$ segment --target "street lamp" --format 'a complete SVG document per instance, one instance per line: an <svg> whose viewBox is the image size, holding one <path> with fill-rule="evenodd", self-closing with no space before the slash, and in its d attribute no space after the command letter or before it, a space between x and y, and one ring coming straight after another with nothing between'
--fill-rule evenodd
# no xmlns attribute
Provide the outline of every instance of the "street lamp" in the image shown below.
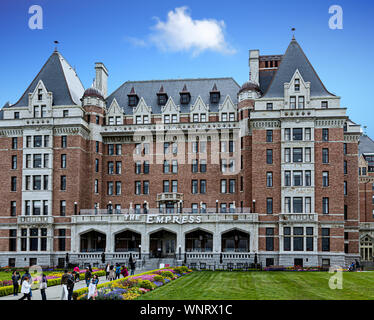
<svg viewBox="0 0 374 320"><path fill-rule="evenodd" d="M108 212L110 214L112 214L112 203L113 202L109 201Z"/></svg>
<svg viewBox="0 0 374 320"><path fill-rule="evenodd" d="M181 245L179 245L179 259L177 260L181 260Z"/></svg>
<svg viewBox="0 0 374 320"><path fill-rule="evenodd" d="M74 202L74 215L77 215L77 202Z"/></svg>
<svg viewBox="0 0 374 320"><path fill-rule="evenodd" d="M141 259L141 245L139 245L139 259Z"/></svg>
<svg viewBox="0 0 374 320"><path fill-rule="evenodd" d="M255 213L256 209L255 208L256 200L253 200L253 213Z"/></svg>
<svg viewBox="0 0 374 320"><path fill-rule="evenodd" d="M218 213L218 200L216 200L216 213Z"/></svg>

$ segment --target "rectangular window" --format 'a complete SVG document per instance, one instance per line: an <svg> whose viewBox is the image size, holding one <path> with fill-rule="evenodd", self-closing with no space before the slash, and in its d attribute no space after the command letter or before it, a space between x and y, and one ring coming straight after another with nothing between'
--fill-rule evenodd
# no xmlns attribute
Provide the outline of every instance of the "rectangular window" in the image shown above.
<svg viewBox="0 0 374 320"><path fill-rule="evenodd" d="M27 216L31 214L31 202L30 200L26 200L25 203L25 215L27 215Z"/></svg>
<svg viewBox="0 0 374 320"><path fill-rule="evenodd" d="M274 251L274 228L266 228L266 251Z"/></svg>
<svg viewBox="0 0 374 320"><path fill-rule="evenodd" d="M44 154L43 157L44 159L43 160L44 168L49 168L49 154Z"/></svg>
<svg viewBox="0 0 374 320"><path fill-rule="evenodd" d="M198 171L198 161L197 159L193 159L192 162L192 171L193 173L197 173Z"/></svg>
<svg viewBox="0 0 374 320"><path fill-rule="evenodd" d="M293 250L296 251L302 251L304 250L303 241L303 236L302 238L303 232L303 227L294 227L293 230L294 237L293 238Z"/></svg>
<svg viewBox="0 0 374 320"><path fill-rule="evenodd" d="M347 145L345 142L343 145L343 152L345 156L347 153Z"/></svg>
<svg viewBox="0 0 374 320"><path fill-rule="evenodd" d="M272 214L273 212L273 198L267 198L267 214Z"/></svg>
<svg viewBox="0 0 374 320"><path fill-rule="evenodd" d="M291 232L291 228L289 227L284 227L283 250L286 251L290 251L291 249L291 236L290 238Z"/></svg>
<svg viewBox="0 0 374 320"><path fill-rule="evenodd" d="M99 159L95 159L95 172L99 172Z"/></svg>
<svg viewBox="0 0 374 320"><path fill-rule="evenodd" d="M198 192L198 180L192 180L192 194L197 194Z"/></svg>
<svg viewBox="0 0 374 320"><path fill-rule="evenodd" d="M229 121L235 121L235 113L229 113Z"/></svg>
<svg viewBox="0 0 374 320"><path fill-rule="evenodd" d="M329 141L329 129L327 128L323 128L322 131L322 141Z"/></svg>
<svg viewBox="0 0 374 320"><path fill-rule="evenodd" d="M273 142L273 130L267 130L266 133L266 142Z"/></svg>
<svg viewBox="0 0 374 320"><path fill-rule="evenodd" d="M149 181L143 181L143 193L144 195L148 195L149 193Z"/></svg>
<svg viewBox="0 0 374 320"><path fill-rule="evenodd" d="M305 128L304 131L305 135L305 139L306 141L310 141L311 139L311 128Z"/></svg>
<svg viewBox="0 0 374 320"><path fill-rule="evenodd" d="M11 168L13 169L17 169L17 156L15 155L13 155L12 158Z"/></svg>
<svg viewBox="0 0 374 320"><path fill-rule="evenodd" d="M348 193L347 186L347 181L344 181L344 194L346 197Z"/></svg>
<svg viewBox="0 0 374 320"><path fill-rule="evenodd" d="M149 174L149 167L150 169L149 161L144 161L143 168L144 175L145 174Z"/></svg>
<svg viewBox="0 0 374 320"><path fill-rule="evenodd" d="M18 141L17 137L13 137L12 140L12 149L15 149L13 150L17 149L18 145Z"/></svg>
<svg viewBox="0 0 374 320"><path fill-rule="evenodd" d="M229 193L235 193L236 185L236 180L234 179L230 179L229 182Z"/></svg>
<svg viewBox="0 0 374 320"><path fill-rule="evenodd" d="M141 193L141 181L135 181L135 193L136 195L140 195Z"/></svg>
<svg viewBox="0 0 374 320"><path fill-rule="evenodd" d="M229 152L231 153L235 152L235 145L234 141L230 140L229 143Z"/></svg>
<svg viewBox="0 0 374 320"><path fill-rule="evenodd" d="M176 180L172 180L172 192L177 193L178 191L178 181Z"/></svg>
<svg viewBox="0 0 374 320"><path fill-rule="evenodd" d="M172 169L172 173L177 173L178 171L178 164L177 160L172 160L172 167L171 165Z"/></svg>
<svg viewBox="0 0 374 320"><path fill-rule="evenodd" d="M66 216L66 202L65 200L61 200L60 203L60 216Z"/></svg>
<svg viewBox="0 0 374 320"><path fill-rule="evenodd" d="M98 179L95 179L94 184L94 193L96 193L97 195L98 191Z"/></svg>
<svg viewBox="0 0 374 320"><path fill-rule="evenodd" d="M328 214L329 212L329 198L327 197L323 197L322 202L323 215L324 214Z"/></svg>
<svg viewBox="0 0 374 320"><path fill-rule="evenodd" d="M48 190L48 181L49 177L48 175L44 175L43 178L43 190Z"/></svg>
<svg viewBox="0 0 374 320"><path fill-rule="evenodd" d="M273 185L273 173L271 172L267 172L266 175L266 186L268 187L272 187Z"/></svg>
<svg viewBox="0 0 374 320"><path fill-rule="evenodd" d="M19 115L20 115L19 112L14 112L14 119L19 119L20 118Z"/></svg>
<svg viewBox="0 0 374 320"><path fill-rule="evenodd" d="M305 150L305 162L311 162L311 149L310 147L306 147Z"/></svg>
<svg viewBox="0 0 374 320"><path fill-rule="evenodd" d="M199 114L193 114L193 122L199 122Z"/></svg>
<svg viewBox="0 0 374 320"><path fill-rule="evenodd" d="M163 169L163 173L167 173L171 172L169 171L170 165L169 167L169 162L168 160L164 160Z"/></svg>
<svg viewBox="0 0 374 320"><path fill-rule="evenodd" d="M221 193L227 193L227 180L221 180Z"/></svg>
<svg viewBox="0 0 374 320"><path fill-rule="evenodd" d="M321 101L321 108L326 109L328 108L328 101Z"/></svg>
<svg viewBox="0 0 374 320"><path fill-rule="evenodd" d="M16 216L16 201L11 201L10 206L10 215L12 216Z"/></svg>
<svg viewBox="0 0 374 320"><path fill-rule="evenodd" d="M31 136L26 136L26 147L29 148L31 147Z"/></svg>
<svg viewBox="0 0 374 320"><path fill-rule="evenodd" d="M330 251L330 229L328 228L322 228L321 232L322 234L322 251Z"/></svg>
<svg viewBox="0 0 374 320"><path fill-rule="evenodd" d="M30 190L31 176L25 176L25 190Z"/></svg>
<svg viewBox="0 0 374 320"><path fill-rule="evenodd" d="M121 174L122 168L122 162L120 161L116 161L116 172L114 173L119 174Z"/></svg>
<svg viewBox="0 0 374 320"><path fill-rule="evenodd" d="M37 175L33 176L33 190L41 190L41 177L40 175Z"/></svg>
<svg viewBox="0 0 374 320"><path fill-rule="evenodd" d="M11 177L11 191L16 191L17 187L17 178L15 177Z"/></svg>
<svg viewBox="0 0 374 320"><path fill-rule="evenodd" d="M271 149L267 149L266 152L266 163L268 164L272 164L273 162L273 150Z"/></svg>
<svg viewBox="0 0 374 320"><path fill-rule="evenodd" d="M305 213L311 213L311 197L305 197Z"/></svg>
<svg viewBox="0 0 374 320"><path fill-rule="evenodd" d="M291 162L291 150L292 149L288 148L283 149L285 150L284 161L287 163Z"/></svg>
<svg viewBox="0 0 374 320"><path fill-rule="evenodd" d="M64 176L61 176L61 182L60 184L61 188L59 188L63 191L67 190L66 189L66 176L62 175Z"/></svg>
<svg viewBox="0 0 374 320"><path fill-rule="evenodd" d="M170 144L169 142L164 142L164 154L169 154L169 150Z"/></svg>
<svg viewBox="0 0 374 320"><path fill-rule="evenodd" d="M177 120L177 116L178 115L174 114L172 116L172 123L177 123L178 121Z"/></svg>
<svg viewBox="0 0 374 320"><path fill-rule="evenodd" d="M287 213L291 213L291 198L289 197L285 197L285 212Z"/></svg>
<svg viewBox="0 0 374 320"><path fill-rule="evenodd" d="M202 113L201 115L200 113L200 122L206 122L206 114Z"/></svg>
<svg viewBox="0 0 374 320"><path fill-rule="evenodd" d="M291 171L285 171L285 186L291 186Z"/></svg>
<svg viewBox="0 0 374 320"><path fill-rule="evenodd" d="M344 205L344 220L347 220L348 216L348 206L346 205Z"/></svg>
<svg viewBox="0 0 374 320"><path fill-rule="evenodd" d="M33 157L33 168L41 168L42 166L42 155L40 154L34 154Z"/></svg>
<svg viewBox="0 0 374 320"><path fill-rule="evenodd" d="M293 213L303 213L303 198L301 197L294 197L293 200Z"/></svg>
<svg viewBox="0 0 374 320"><path fill-rule="evenodd" d="M227 113L222 113L221 116L221 121L227 121Z"/></svg>
<svg viewBox="0 0 374 320"><path fill-rule="evenodd" d="M303 149L301 148L293 148L293 162L302 162L303 160L303 151L302 153Z"/></svg>
<svg viewBox="0 0 374 320"><path fill-rule="evenodd" d="M66 154L62 154L61 157L61 168L66 168Z"/></svg>
<svg viewBox="0 0 374 320"><path fill-rule="evenodd" d="M169 182L168 180L164 180L163 183L163 191L164 193L168 193L169 191Z"/></svg>
<svg viewBox="0 0 374 320"><path fill-rule="evenodd" d="M291 139L291 129L289 128L285 128L284 131L284 137L285 141L290 141Z"/></svg>
<svg viewBox="0 0 374 320"><path fill-rule="evenodd" d="M266 106L266 110L270 110L268 111L273 110L273 103L267 103Z"/></svg>
<svg viewBox="0 0 374 320"><path fill-rule="evenodd" d="M329 185L329 172L323 172L322 175L322 186L324 187L328 187Z"/></svg>
<svg viewBox="0 0 374 320"><path fill-rule="evenodd" d="M291 96L290 99L290 109L296 109L296 98L295 96Z"/></svg>
<svg viewBox="0 0 374 320"><path fill-rule="evenodd" d="M113 182L107 182L107 194L109 195L113 195Z"/></svg>
<svg viewBox="0 0 374 320"><path fill-rule="evenodd" d="M42 136L40 135L36 135L38 136L34 136L34 141L33 146L36 147L42 147Z"/></svg>
<svg viewBox="0 0 374 320"><path fill-rule="evenodd" d="M66 247L66 230L64 229L59 229L58 240L58 250L61 251L65 251Z"/></svg>
<svg viewBox="0 0 374 320"><path fill-rule="evenodd" d="M306 251L313 251L313 227L306 227L306 236L307 234L306 241Z"/></svg>
<svg viewBox="0 0 374 320"><path fill-rule="evenodd" d="M344 174L348 174L348 170L347 161L344 161Z"/></svg>
<svg viewBox="0 0 374 320"><path fill-rule="evenodd" d="M33 205L33 213L31 214L36 215L40 215L41 213L41 201L39 200L34 200L32 201Z"/></svg>
<svg viewBox="0 0 374 320"><path fill-rule="evenodd" d="M293 134L293 141L302 141L303 137L303 129L301 128L294 128L292 132Z"/></svg>
<svg viewBox="0 0 374 320"><path fill-rule="evenodd" d="M95 144L96 149L96 153L99 153L99 141L96 141Z"/></svg>
<svg viewBox="0 0 374 320"><path fill-rule="evenodd" d="M67 136L61 136L61 148L66 148L67 146Z"/></svg>
<svg viewBox="0 0 374 320"><path fill-rule="evenodd" d="M135 164L135 174L141 174L141 161L136 161Z"/></svg>
<svg viewBox="0 0 374 320"><path fill-rule="evenodd" d="M117 144L115 145L116 155L121 155L122 145L121 144Z"/></svg>
<svg viewBox="0 0 374 320"><path fill-rule="evenodd" d="M310 170L306 170L305 173L305 186L311 186L311 172Z"/></svg>
<svg viewBox="0 0 374 320"><path fill-rule="evenodd" d="M29 247L29 251L37 251L38 249L38 229L36 228L31 228L33 229L28 229L30 230Z"/></svg>
<svg viewBox="0 0 374 320"><path fill-rule="evenodd" d="M325 148L323 148L322 151L322 163L326 164L329 163L329 149Z"/></svg>
<svg viewBox="0 0 374 320"><path fill-rule="evenodd" d="M300 91L300 79L295 79L294 82L294 91Z"/></svg>
<svg viewBox="0 0 374 320"><path fill-rule="evenodd" d="M200 192L201 194L205 194L207 190L207 187L206 180L200 180Z"/></svg>
<svg viewBox="0 0 374 320"><path fill-rule="evenodd" d="M303 186L303 172L301 171L294 171L293 174L293 186Z"/></svg>
<svg viewBox="0 0 374 320"><path fill-rule="evenodd" d="M304 109L305 105L305 101L304 96L299 96L298 99L298 108L300 109Z"/></svg>
<svg viewBox="0 0 374 320"><path fill-rule="evenodd" d="M200 172L205 173L207 168L206 161L205 159L201 159L200 162Z"/></svg>
<svg viewBox="0 0 374 320"><path fill-rule="evenodd" d="M108 155L114 155L114 144L108 144Z"/></svg>
<svg viewBox="0 0 374 320"><path fill-rule="evenodd" d="M69 111L67 110L63 110L63 117L68 117L69 113Z"/></svg>
<svg viewBox="0 0 374 320"><path fill-rule="evenodd" d="M10 229L9 232L9 251L17 251L17 230L15 229ZM9 263L8 266L10 266ZM12 265L15 266L15 264Z"/></svg>
<svg viewBox="0 0 374 320"><path fill-rule="evenodd" d="M121 193L121 182L118 182L117 180L116 185L116 195L120 195Z"/></svg>

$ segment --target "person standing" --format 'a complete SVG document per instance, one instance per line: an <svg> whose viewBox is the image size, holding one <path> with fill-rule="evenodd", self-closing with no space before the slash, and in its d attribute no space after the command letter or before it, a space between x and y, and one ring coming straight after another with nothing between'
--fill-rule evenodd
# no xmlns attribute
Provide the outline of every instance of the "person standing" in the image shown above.
<svg viewBox="0 0 374 320"><path fill-rule="evenodd" d="M121 274L122 274L124 278L128 276L128 271L125 265L122 266Z"/></svg>
<svg viewBox="0 0 374 320"><path fill-rule="evenodd" d="M23 293L23 297L17 300L25 300L23 299L27 298L27 300L31 300L30 291L31 293L31 285L29 281L29 277L28 276L24 276L21 288L21 293Z"/></svg>
<svg viewBox="0 0 374 320"><path fill-rule="evenodd" d="M136 261L134 258L134 260L130 262L131 274L132 275L134 275L136 267Z"/></svg>
<svg viewBox="0 0 374 320"><path fill-rule="evenodd" d="M46 275L43 273L41 278L40 287L41 294L42 300L47 300L46 295L46 291L48 284Z"/></svg>
<svg viewBox="0 0 374 320"><path fill-rule="evenodd" d="M116 271L116 275L115 279L119 279L120 277L121 268L119 264L117 262L116 266L116 270L115 273Z"/></svg>
<svg viewBox="0 0 374 320"><path fill-rule="evenodd" d="M109 279L110 265L108 262L105 269L106 273L106 280L108 280Z"/></svg>
<svg viewBox="0 0 374 320"><path fill-rule="evenodd" d="M87 268L85 274L85 279L87 287L89 287L90 282L91 278L91 273L90 268Z"/></svg>
<svg viewBox="0 0 374 320"><path fill-rule="evenodd" d="M79 273L80 271L78 266L77 265L74 269L75 278L74 276L74 278L75 282L79 282L80 278L79 280Z"/></svg>
<svg viewBox="0 0 374 320"><path fill-rule="evenodd" d="M115 278L115 272L114 267L112 264L109 269L109 281L113 281Z"/></svg>
<svg viewBox="0 0 374 320"><path fill-rule="evenodd" d="M18 275L16 271L14 271L12 275L13 289L13 293L15 297L16 295L17 297L19 288L19 284L18 282L20 278L19 273Z"/></svg>
<svg viewBox="0 0 374 320"><path fill-rule="evenodd" d="M89 285L88 292L87 300L90 300L91 297L93 301L94 300L97 295L97 285L99 281L98 276L96 275L94 275L92 279L92 280Z"/></svg>
<svg viewBox="0 0 374 320"><path fill-rule="evenodd" d="M67 280L68 299L69 301L73 298L72 297L75 281L75 277L73 273L76 273L74 272L70 272Z"/></svg>
<svg viewBox="0 0 374 320"><path fill-rule="evenodd" d="M62 276L61 281L62 289L61 300L67 300L68 296L67 282L69 277L68 270L65 270L63 275Z"/></svg>

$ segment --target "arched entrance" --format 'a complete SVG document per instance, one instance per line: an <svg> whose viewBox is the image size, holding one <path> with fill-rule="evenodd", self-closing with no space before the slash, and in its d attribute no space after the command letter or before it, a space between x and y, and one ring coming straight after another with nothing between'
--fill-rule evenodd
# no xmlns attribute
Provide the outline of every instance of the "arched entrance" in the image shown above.
<svg viewBox="0 0 374 320"><path fill-rule="evenodd" d="M196 230L185 234L185 246L186 252L212 252L213 250L213 235L210 233L203 230Z"/></svg>
<svg viewBox="0 0 374 320"><path fill-rule="evenodd" d="M250 238L249 233L244 232L235 229L227 232L223 233L221 239L222 248L222 252L249 252L250 248L249 242Z"/></svg>
<svg viewBox="0 0 374 320"><path fill-rule="evenodd" d="M90 231L80 235L80 252L104 252L106 247L106 235L97 231Z"/></svg>
<svg viewBox="0 0 374 320"><path fill-rule="evenodd" d="M165 230L161 230L150 234L150 253L151 257L155 258L159 258L174 257L176 250L176 234L172 232Z"/></svg>
<svg viewBox="0 0 374 320"><path fill-rule="evenodd" d="M364 261L373 261L373 239L368 235L367 235L360 239L360 246L361 260Z"/></svg>
<svg viewBox="0 0 374 320"><path fill-rule="evenodd" d="M115 246L114 251L117 252L121 252L138 251L139 249L139 245L141 245L141 235L138 233L128 230L122 232L115 235Z"/></svg>

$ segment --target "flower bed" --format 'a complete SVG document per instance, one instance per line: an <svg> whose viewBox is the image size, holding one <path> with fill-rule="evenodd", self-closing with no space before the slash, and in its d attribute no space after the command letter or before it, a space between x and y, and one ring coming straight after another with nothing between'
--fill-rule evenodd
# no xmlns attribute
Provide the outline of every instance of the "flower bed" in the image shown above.
<svg viewBox="0 0 374 320"><path fill-rule="evenodd" d="M98 292L95 300L132 300L171 281L191 272L193 271L185 267L176 267L174 268L162 269L154 270L133 276L129 276L125 278L97 285ZM87 300L88 288L83 288L73 292L73 299L78 300Z"/></svg>
<svg viewBox="0 0 374 320"><path fill-rule="evenodd" d="M49 287L62 284L61 283L61 278L63 274L64 273L60 273L54 272L56 273L49 274L47 277L47 283L48 287ZM13 293L13 286L11 281L11 284L6 286L0 287L0 297L3 296L9 295ZM40 280L40 276L38 277L33 277L33 281L32 290L39 289L39 285L38 284ZM107 273L103 270L97 269L93 269L92 275L104 276ZM79 278L80 280L84 280L85 272L84 270L79 272ZM21 284L19 287L19 293L21 289Z"/></svg>

